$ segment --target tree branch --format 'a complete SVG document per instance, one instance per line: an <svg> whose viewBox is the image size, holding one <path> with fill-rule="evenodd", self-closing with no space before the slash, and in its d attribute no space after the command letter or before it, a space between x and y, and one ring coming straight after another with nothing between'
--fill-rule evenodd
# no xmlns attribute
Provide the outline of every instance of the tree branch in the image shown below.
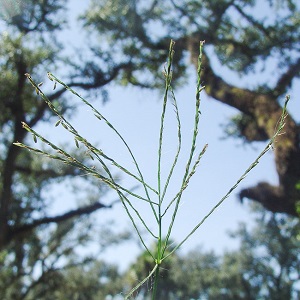
<svg viewBox="0 0 300 300"><path fill-rule="evenodd" d="M285 93L288 87L290 87L294 78L300 76L300 58L298 58L298 60L293 64L291 64L287 71L281 76L277 82L276 86L274 90L276 95L279 96Z"/></svg>
<svg viewBox="0 0 300 300"><path fill-rule="evenodd" d="M284 133L276 138L274 150L276 168L279 179L279 186L270 188L265 185L257 185L256 193L243 192L243 196L262 203L269 211L284 212L294 215L296 214L296 203L300 198L300 191L296 190L296 185L300 177L300 138L296 122L290 116L286 116L285 121ZM273 135L279 119L282 113L282 109L273 93L260 93L246 89L233 86L228 83L222 78L215 73L207 56L205 54L202 61L205 91L208 95L221 102L237 109L250 118L256 131L259 130L261 135L265 136L270 139ZM197 69L198 58L199 40L192 37L187 44L187 48L191 54L191 61ZM280 80L285 84L287 84L292 81L292 76L299 72L300 64L299 59ZM266 191L268 191L270 197L266 198ZM278 190L282 193L280 197L278 195Z"/></svg>
<svg viewBox="0 0 300 300"><path fill-rule="evenodd" d="M88 215L98 210L98 209L107 208L111 208L113 204L109 205L105 205L99 202L94 203L94 204L78 208L79 209L72 210L66 213L52 217L47 217L39 219L34 220L30 223L14 228L10 228L9 240L11 240L17 236L18 235L32 230L37 227L41 225L52 223L60 223L72 218L77 217L79 217L83 215Z"/></svg>
<svg viewBox="0 0 300 300"><path fill-rule="evenodd" d="M250 199L259 203L265 208L270 211L274 213L286 213L295 217L298 217L297 211L296 211L294 203L289 198L281 187L277 186L273 186L266 182L260 182L255 186L244 189L239 193L239 197L242 202L244 198Z"/></svg>

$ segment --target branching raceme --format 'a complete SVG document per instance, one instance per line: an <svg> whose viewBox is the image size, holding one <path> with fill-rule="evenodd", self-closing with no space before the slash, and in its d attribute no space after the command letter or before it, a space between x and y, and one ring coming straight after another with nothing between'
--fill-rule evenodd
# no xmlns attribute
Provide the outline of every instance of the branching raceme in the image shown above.
<svg viewBox="0 0 300 300"><path fill-rule="evenodd" d="M201 84L201 64L204 41L200 42L200 51L198 65L198 77L195 101L194 126L189 154L179 190L172 199L167 200L166 194L180 157L182 142L181 124L179 111L172 86L172 63L174 51L174 41L171 41L169 51L167 64L163 72L165 79L165 89L160 124L157 173L157 189L145 182L143 174L131 149L117 129L97 109L71 88L52 74L48 73L49 79L54 82L54 89L58 83L72 93L91 109L95 117L106 124L125 146L134 164L135 171L130 171L110 156L94 146L75 129L72 125L59 111L41 90L41 85L34 82L30 74L25 74L30 82L58 119L55 126L63 126L74 138L76 147L84 146L91 159L98 162L101 168L101 172L94 166L89 166L73 156L44 137L26 124L22 123L25 130L32 134L34 142L40 141L48 146L50 150L43 150L26 145L22 143L16 142L16 146L22 147L80 169L88 174L97 178L112 189L116 191L143 245L153 260L153 268L149 275L128 293L125 299L129 299L147 280L154 276L154 283L152 293L152 299L156 298L160 266L174 252L185 243L204 222L222 203L226 199L253 168L258 164L261 157L270 149L277 136L282 133L287 112L286 107L289 100L287 96L281 117L273 137L255 160L224 196L198 224L191 230L189 234L170 251L166 251L170 243L170 239L184 191L188 186L190 180L195 173L202 157L207 149L207 143L197 155L197 145L198 127L200 115L200 93L205 88ZM173 105L177 126L177 147L172 164L167 174L165 183L162 179L163 146L165 133L166 114L170 101ZM143 192L137 193L117 182L110 170L109 164L117 168L124 176L128 176L141 186ZM135 201L144 201L152 213L157 224L157 232L153 232L146 223L136 207ZM143 239L141 232L145 229L155 239L157 247L154 254ZM163 228L162 222L167 213L171 213L171 220L167 228ZM142 229L138 227L138 222L142 223Z"/></svg>

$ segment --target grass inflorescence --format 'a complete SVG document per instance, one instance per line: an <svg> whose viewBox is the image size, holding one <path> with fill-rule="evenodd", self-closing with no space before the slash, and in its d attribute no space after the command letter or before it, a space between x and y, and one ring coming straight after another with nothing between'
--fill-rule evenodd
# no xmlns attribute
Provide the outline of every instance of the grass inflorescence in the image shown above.
<svg viewBox="0 0 300 300"><path fill-rule="evenodd" d="M54 82L54 88L59 85L71 92L92 110L93 114L100 122L104 122L121 141L131 157L136 171L131 171L102 150L95 147L75 129L71 123L64 117L43 92L40 85L34 82L30 74L25 74L36 91L48 105L57 118L55 126L61 125L66 130L73 135L76 147L84 146L91 159L98 162L101 167L101 173L97 168L89 166L47 139L23 122L23 126L33 137L34 142L40 141L51 148L47 150L43 150L17 142L16 145L80 169L86 173L97 178L116 192L143 245L153 260L153 267L148 276L144 279L126 295L125 299L129 299L147 280L154 276L154 282L152 292L152 299L155 299L158 285L160 267L168 257L186 242L205 221L226 199L246 176L258 163L261 157L270 149L277 136L282 133L287 112L286 107L290 97L287 97L284 105L283 112L273 137L254 161L222 198L196 226L187 234L185 238L169 251L166 251L170 245L172 232L174 225L177 220L179 208L184 192L187 188L192 177L196 172L200 162L207 148L207 143L200 151L196 150L200 116L201 92L204 88L201 84L201 65L204 41L200 42L199 52L198 77L194 107L194 120L193 130L189 153L180 185L174 197L168 199L166 195L182 150L182 137L180 115L172 84L172 64L174 52L174 41L171 41L168 54L168 59L163 72L165 79L165 88L162 106L158 146L157 175L157 188L147 183L133 152L118 130L110 123L108 119L91 104L70 87L56 77L52 73L48 73L49 79ZM165 180L162 180L163 158L162 151L164 142L166 113L170 101L173 107L177 125L177 147ZM116 167L124 176L128 176L141 186L143 192L137 193L119 183L113 175L110 169L111 165ZM155 231L151 230L136 207L136 201L144 201L153 215L157 226ZM155 252L151 251L142 236L141 232L146 229L155 241L156 245ZM163 220L168 212L171 216L170 221L167 226L163 229ZM142 223L142 228L138 227L138 222Z"/></svg>

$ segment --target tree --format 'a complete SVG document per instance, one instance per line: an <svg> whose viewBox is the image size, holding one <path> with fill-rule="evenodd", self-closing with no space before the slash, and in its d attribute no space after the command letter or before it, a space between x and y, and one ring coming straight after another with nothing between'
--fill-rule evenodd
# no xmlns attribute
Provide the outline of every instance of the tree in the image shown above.
<svg viewBox="0 0 300 300"><path fill-rule="evenodd" d="M55 299L59 300L70 299L93 300L102 299L111 294L118 294L118 290L120 291L122 287L121 286L120 276L117 267L105 263L101 261L94 260L87 262L83 265L73 265L69 264L68 268L61 270L51 270L53 271L42 278L43 284L39 283L35 288L30 289L28 293L25 298L31 300L38 299L44 300L49 299Z"/></svg>
<svg viewBox="0 0 300 300"><path fill-rule="evenodd" d="M164 270L161 275L161 280L158 290L157 298L169 300L212 299L254 299L298 299L300 292L299 288L300 276L299 262L300 258L299 252L300 244L299 238L300 224L298 219L284 215L276 215L264 212L261 208L256 208L257 222L253 229L248 230L246 224L240 224L239 229L231 236L240 240L239 249L225 253L219 256L212 252L204 252L198 248L191 251L184 255L175 254L166 263ZM142 253L123 275L122 284L124 290L136 284L136 280L146 276L151 269L150 258L146 253ZM151 282L146 284L136 294L137 299L150 299L150 292L152 287Z"/></svg>
<svg viewBox="0 0 300 300"><path fill-rule="evenodd" d="M228 251L221 255L217 255L213 252L205 252L199 247L183 255L177 252L168 259L161 273L161 280L158 287L157 299L175 300L208 299L225 299L230 300L241 299L298 299L300 294L299 286L300 278L299 250L300 246L299 238L300 228L299 220L285 215L267 213L260 208L255 208L257 224L250 231L243 222L231 236L241 242L238 250ZM122 273L117 267L101 261L94 260L78 265L71 260L66 269L53 269L42 277L38 278L39 282L36 287L29 289L25 299L64 299L68 298L81 299L120 299L135 285L139 279L145 277L152 268L152 259L145 251ZM151 299L152 280L143 285L134 295L134 299ZM3 286L7 282L0 281Z"/></svg>
<svg viewBox="0 0 300 300"><path fill-rule="evenodd" d="M54 121L54 117L47 109L47 105L41 101L27 81L25 74L30 73L35 78L44 79L47 71L53 71L61 65L69 72L66 78L68 85L80 88L85 92L102 87L114 79L121 70L127 67L123 64L104 65L99 62L98 66L91 68L89 61L83 61L78 65L75 58L69 59L60 54L63 48L56 35L66 26L66 1L56 0L35 0L33 1L1 1L0 15L1 19L0 60L0 133L0 227L1 299L25 299L39 283L43 283L53 272L65 267L66 259L75 254L75 246L87 244L93 231L93 221L86 217L97 210L111 207L111 203L105 204L102 199L107 189L88 177L81 177L79 171L38 157L12 144L17 141L29 141L30 137L22 127L21 121L34 127ZM81 187L76 194L81 194L78 200L78 207L71 210L61 211L54 215L49 212L53 199L47 196L54 184L64 183ZM64 88L49 91L49 100L66 113L74 112L74 108L65 94ZM86 154L76 150L75 154L87 160ZM72 264L85 263L78 258L72 260Z"/></svg>
<svg viewBox="0 0 300 300"><path fill-rule="evenodd" d="M160 76L160 66L164 62L165 54L170 38L176 40L175 70L174 74L183 74L174 80L181 80L188 65L185 54L189 53L192 64L197 68L199 41L206 40L206 50L204 57L203 75L206 94L214 99L237 109L240 113L232 119L229 127L231 134L242 139L246 142L265 141L272 136L282 109L280 104L285 94L300 76L299 38L300 34L299 4L297 1L287 0L279 2L274 0L264 1L227 0L217 1L195 1L191 0L179 1L172 0L166 1L154 0L150 2L132 0L125 3L118 0L91 1L90 8L82 16L85 26L94 32L98 32L104 42L95 44L91 43L93 51L98 55L106 52L109 57L114 57L117 61L121 58L132 66L119 76L119 81L123 84L131 84L143 87L156 87ZM299 123L289 115L286 119L285 134L278 138L274 151L276 168L280 185L274 186L266 182L261 182L254 186L240 191L240 199L248 198L260 203L267 209L273 212L281 212L297 216L296 204L300 197L299 190L295 189L300 177L300 162ZM226 66L227 70L233 71L245 78L252 74L260 79L255 86L233 84L229 78L223 78L218 71L218 65Z"/></svg>
<svg viewBox="0 0 300 300"><path fill-rule="evenodd" d="M299 221L286 216L266 214L261 212L257 219L257 223L254 229L250 233L246 228L246 224L241 224L239 230L232 236L240 238L241 242L241 247L238 253L234 253L227 255L229 259L227 263L231 266L230 257L232 261L239 261L241 268L240 274L250 286L252 291L256 291L251 298L256 299L259 297L263 299L297 299L299 296L299 289L298 284L300 279L299 274L299 249L300 245L299 240Z"/></svg>

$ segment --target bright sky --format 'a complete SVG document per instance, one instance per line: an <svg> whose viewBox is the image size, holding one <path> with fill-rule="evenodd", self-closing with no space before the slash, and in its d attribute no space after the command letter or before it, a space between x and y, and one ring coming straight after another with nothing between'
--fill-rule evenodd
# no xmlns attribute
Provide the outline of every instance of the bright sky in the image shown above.
<svg viewBox="0 0 300 300"><path fill-rule="evenodd" d="M251 146L243 146L240 140L229 139L221 140L224 134L221 124L225 124L236 111L209 98L202 93L202 111L199 134L198 151L202 149L205 143L209 144L208 149L202 160L197 172L183 198L172 237L176 242L180 242L202 218L222 197L255 159L267 143L257 143ZM111 85L109 91L111 100L103 107L99 100L97 107L123 135L133 151L147 180L154 185L156 181L157 153L159 122L162 103L162 96L156 92L144 91L134 88L121 88ZM227 234L228 230L235 230L239 222L246 222L250 226L253 216L249 212L247 204L241 205L237 199L237 192L245 187L251 186L262 180L277 184L277 178L273 158L273 153L269 152L232 195L187 242L182 248L183 252L202 246L206 250L213 250L221 254L224 249L231 249L237 246L237 241L230 239ZM79 123L78 127L85 136L98 143L113 157L119 158L125 165L133 168L131 160L125 153L124 148L119 147L100 123L92 115L87 109L81 106L76 118ZM189 83L185 87L175 91L179 105L183 130L183 144L190 145L191 133L193 126L194 93L196 84L195 71L191 66ZM119 264L123 267L134 259L139 250L137 246L127 243L122 246L111 248L104 254L106 260ZM130 222L121 205L116 205L112 210L101 210L92 216L101 223L110 220L114 220L116 228L130 228ZM166 168L176 148L176 124L169 118L166 128L167 133L163 151ZM299 82L294 86L291 95L292 101L289 109L294 113L299 105ZM78 27L73 27L63 37L65 42L75 43L79 41ZM180 169L175 178L176 182L171 187L171 194L175 194L185 163L187 148L184 148L184 158L180 162ZM154 229L154 224L151 220L151 212L149 207L141 207L141 211ZM76 5L72 5L71 13L76 14L82 12L82 2L76 1ZM61 213L61 202L52 207ZM72 205L72 195L64 206ZM300 118L299 109L297 118ZM53 193L61 193L60 190Z"/></svg>

